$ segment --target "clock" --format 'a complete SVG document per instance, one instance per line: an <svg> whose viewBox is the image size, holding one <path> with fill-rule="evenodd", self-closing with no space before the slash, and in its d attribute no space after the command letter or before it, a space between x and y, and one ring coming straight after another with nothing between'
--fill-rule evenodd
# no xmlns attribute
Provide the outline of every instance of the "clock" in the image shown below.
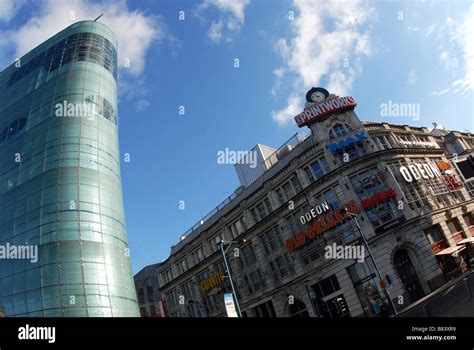
<svg viewBox="0 0 474 350"><path fill-rule="evenodd" d="M317 103L321 102L329 96L329 92L326 89L318 87L318 88L313 87L307 92L306 97L307 102Z"/></svg>

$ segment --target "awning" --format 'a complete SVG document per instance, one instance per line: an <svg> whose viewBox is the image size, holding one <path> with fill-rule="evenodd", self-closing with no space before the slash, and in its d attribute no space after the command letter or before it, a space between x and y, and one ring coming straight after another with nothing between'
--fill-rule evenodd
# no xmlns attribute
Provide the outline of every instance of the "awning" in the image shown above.
<svg viewBox="0 0 474 350"><path fill-rule="evenodd" d="M451 247L446 248L435 254L436 255L450 255L456 252L462 251L463 250L467 247L463 246L455 246Z"/></svg>
<svg viewBox="0 0 474 350"><path fill-rule="evenodd" d="M474 243L474 237L467 237L469 238L465 238L458 242L456 243L458 244L473 243Z"/></svg>

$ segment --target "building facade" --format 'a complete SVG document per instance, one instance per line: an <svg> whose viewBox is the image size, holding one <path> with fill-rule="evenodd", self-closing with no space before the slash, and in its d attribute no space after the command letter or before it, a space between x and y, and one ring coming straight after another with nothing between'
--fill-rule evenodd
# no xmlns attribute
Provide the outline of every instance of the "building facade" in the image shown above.
<svg viewBox="0 0 474 350"><path fill-rule="evenodd" d="M166 316L163 302L160 291L158 277L158 271L160 264L155 264L146 266L135 275L134 278L135 286L137 294L141 317L164 317Z"/></svg>
<svg viewBox="0 0 474 350"><path fill-rule="evenodd" d="M7 254L0 254L0 307L6 316L139 316L138 307L131 269L122 197L118 135L117 96L117 39L109 28L98 22L82 21L70 26L52 37L19 59L0 73L0 245ZM18 254L12 254L12 249L17 249Z"/></svg>
<svg viewBox="0 0 474 350"><path fill-rule="evenodd" d="M244 184L231 196L185 234L180 242L171 248L171 254L159 267L159 277L168 315L176 317L203 317L226 316L223 293L231 291L219 246L221 240L234 242L227 255L242 315L250 317L330 317L375 316L384 314L384 310L399 311L464 272L473 253L474 228L472 183L474 179L472 157L474 134L430 128L360 121L354 111L357 102L351 97L338 97L319 87L308 92L306 109L294 119L300 127L309 126L310 135L296 135L266 159L264 174L251 183Z"/></svg>

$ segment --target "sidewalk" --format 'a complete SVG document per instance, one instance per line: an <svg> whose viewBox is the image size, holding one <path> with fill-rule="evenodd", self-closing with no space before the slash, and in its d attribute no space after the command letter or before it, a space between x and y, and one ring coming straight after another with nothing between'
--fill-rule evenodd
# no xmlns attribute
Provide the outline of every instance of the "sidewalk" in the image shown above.
<svg viewBox="0 0 474 350"><path fill-rule="evenodd" d="M429 294L403 310L399 312L398 317L474 317L474 298L472 297L474 293L474 272L470 271L455 279L449 282L435 291ZM470 296L467 286L469 286L471 292Z"/></svg>

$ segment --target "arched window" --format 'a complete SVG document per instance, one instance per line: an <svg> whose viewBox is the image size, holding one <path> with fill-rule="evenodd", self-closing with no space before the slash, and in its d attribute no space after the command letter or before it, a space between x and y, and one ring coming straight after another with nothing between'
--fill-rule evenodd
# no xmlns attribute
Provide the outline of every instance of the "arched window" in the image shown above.
<svg viewBox="0 0 474 350"><path fill-rule="evenodd" d="M309 318L309 314L305 305L302 301L298 300L295 300L294 303L289 306L289 317L296 318Z"/></svg>

